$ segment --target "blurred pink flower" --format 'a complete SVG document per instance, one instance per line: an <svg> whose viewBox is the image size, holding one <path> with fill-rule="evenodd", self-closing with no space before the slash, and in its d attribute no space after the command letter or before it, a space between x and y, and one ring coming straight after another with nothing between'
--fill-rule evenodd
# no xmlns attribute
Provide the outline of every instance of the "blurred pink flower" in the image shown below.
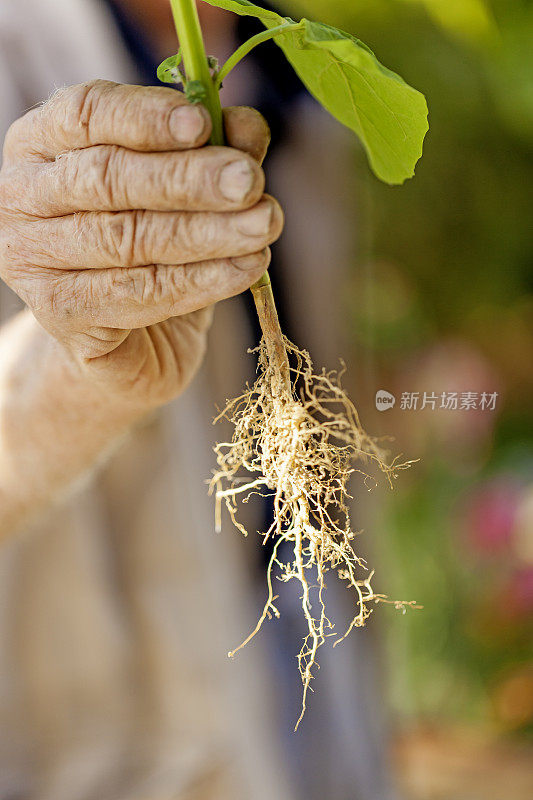
<svg viewBox="0 0 533 800"><path fill-rule="evenodd" d="M501 479L487 484L470 495L466 503L465 516L465 529L470 543L477 551L491 555L497 555L511 550L513 534L520 497L520 487L514 484L508 479Z"/></svg>

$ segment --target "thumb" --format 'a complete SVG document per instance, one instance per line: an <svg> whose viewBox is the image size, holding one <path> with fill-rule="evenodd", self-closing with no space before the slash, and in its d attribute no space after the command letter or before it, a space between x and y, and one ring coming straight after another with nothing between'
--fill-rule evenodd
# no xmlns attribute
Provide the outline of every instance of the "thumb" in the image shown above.
<svg viewBox="0 0 533 800"><path fill-rule="evenodd" d="M256 110L250 107L229 107L223 110L225 132L227 144L232 147L244 151L253 157L258 163L262 163L266 155L271 138L269 126L264 117Z"/></svg>

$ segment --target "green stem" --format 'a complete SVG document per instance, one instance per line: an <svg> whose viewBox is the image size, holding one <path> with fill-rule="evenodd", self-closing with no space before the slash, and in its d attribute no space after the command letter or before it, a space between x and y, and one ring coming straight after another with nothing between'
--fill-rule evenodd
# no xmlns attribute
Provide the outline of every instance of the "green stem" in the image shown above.
<svg viewBox="0 0 533 800"><path fill-rule="evenodd" d="M205 87L207 94L205 104L212 118L213 128L211 143L215 145L224 145L224 135L223 118L218 86L213 81L209 67L195 0L170 0L172 11L181 49L187 80L193 80L200 81ZM252 288L270 283L270 279L267 271Z"/></svg>
<svg viewBox="0 0 533 800"><path fill-rule="evenodd" d="M200 81L205 88L207 94L205 104L211 116L213 125L211 143L215 145L224 145L223 118L218 89L213 82L206 54L195 0L170 0L175 24L179 39L187 81Z"/></svg>
<svg viewBox="0 0 533 800"><path fill-rule="evenodd" d="M285 22L281 25L264 31L254 36L242 44L228 59L220 70L216 78L216 85L219 89L223 81L228 75L247 54L258 45L273 38L282 33L290 29L294 30L301 27L302 23L297 24Z"/></svg>
<svg viewBox="0 0 533 800"><path fill-rule="evenodd" d="M205 105L211 116L213 124L211 143L215 145L224 145L223 117L219 93L219 87L212 78L206 53L195 0L170 0L175 24L179 39L187 81L200 81L206 89ZM290 394L290 381L288 360L276 310L268 271L267 270L251 288L272 365L279 376L280 385L275 387L275 394ZM263 41L275 34L272 29L265 32L266 36L259 34ZM258 44L257 37L253 37L247 44L254 42ZM233 64L233 66L245 55L244 51ZM233 55L237 56L242 48Z"/></svg>

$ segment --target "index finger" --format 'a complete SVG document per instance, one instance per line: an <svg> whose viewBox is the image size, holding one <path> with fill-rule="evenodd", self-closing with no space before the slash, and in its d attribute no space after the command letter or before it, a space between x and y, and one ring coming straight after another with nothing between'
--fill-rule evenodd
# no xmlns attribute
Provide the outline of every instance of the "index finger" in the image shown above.
<svg viewBox="0 0 533 800"><path fill-rule="evenodd" d="M200 104L190 105L182 93L166 87L146 87L120 84L100 80L59 90L42 106L30 111L12 125L7 134L4 146L4 158L6 162L22 159L36 160L51 159L67 151L98 145L118 145L134 150L148 152L188 149L201 146L208 141L211 131L211 122L208 111Z"/></svg>

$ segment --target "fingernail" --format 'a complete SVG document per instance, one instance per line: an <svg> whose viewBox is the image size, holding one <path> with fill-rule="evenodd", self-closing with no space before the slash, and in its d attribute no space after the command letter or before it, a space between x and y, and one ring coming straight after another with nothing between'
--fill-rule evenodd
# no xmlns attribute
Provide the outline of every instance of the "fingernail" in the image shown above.
<svg viewBox="0 0 533 800"><path fill-rule="evenodd" d="M265 267L265 259L266 251L264 250L260 252L239 257L235 257L230 259L233 265L240 270L253 270L259 267Z"/></svg>
<svg viewBox="0 0 533 800"><path fill-rule="evenodd" d="M251 191L255 181L254 173L248 161L244 160L240 160L231 162L222 168L219 175L219 188L222 195L228 200L234 202L243 201Z"/></svg>
<svg viewBox="0 0 533 800"><path fill-rule="evenodd" d="M204 131L206 124L206 118L200 106L180 106L173 110L170 116L169 123L170 130L177 143L184 145L191 145L195 143Z"/></svg>
<svg viewBox="0 0 533 800"><path fill-rule="evenodd" d="M249 236L264 236L270 232L274 208L273 203L267 200L254 208L242 214L238 226L238 230L243 234Z"/></svg>

